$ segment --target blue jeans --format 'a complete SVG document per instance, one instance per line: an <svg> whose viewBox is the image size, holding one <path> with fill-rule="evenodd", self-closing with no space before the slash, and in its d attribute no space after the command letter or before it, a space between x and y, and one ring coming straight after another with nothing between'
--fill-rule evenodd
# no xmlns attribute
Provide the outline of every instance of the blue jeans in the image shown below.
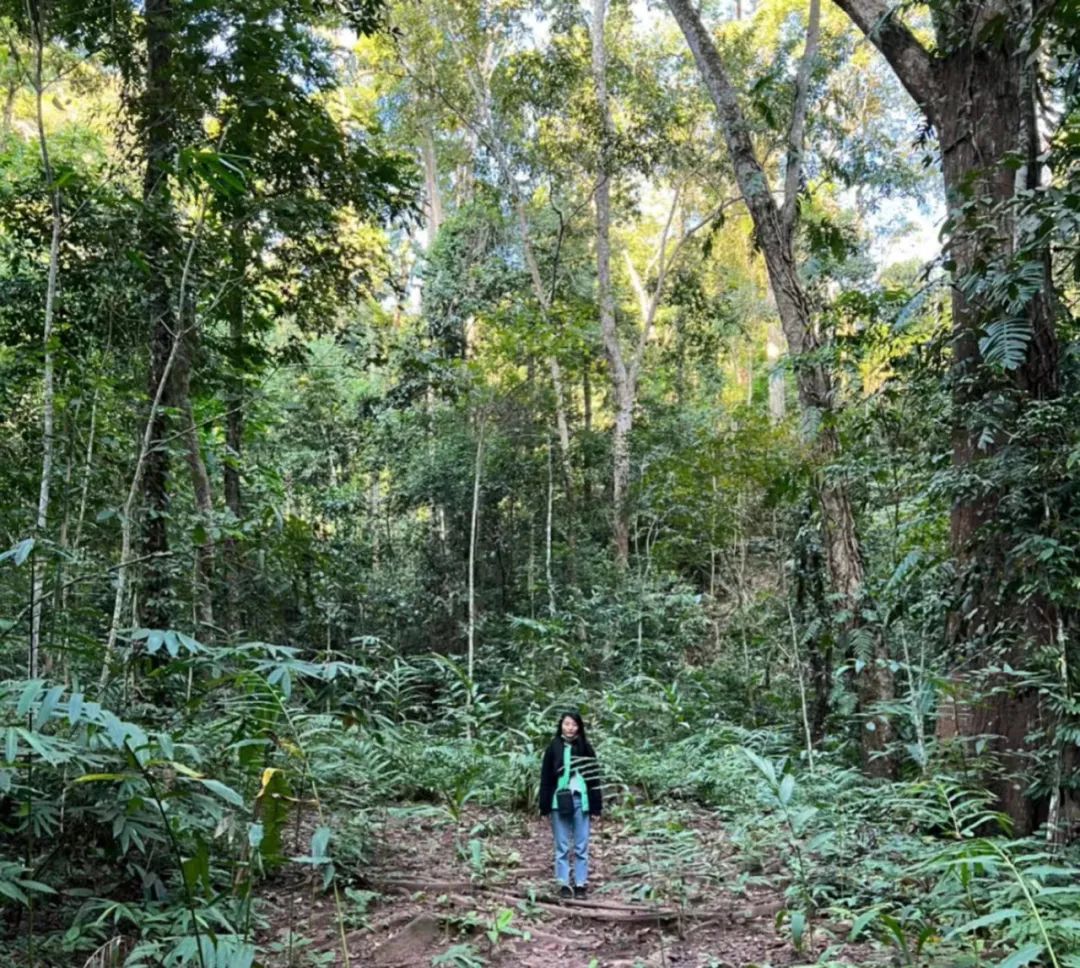
<svg viewBox="0 0 1080 968"><path fill-rule="evenodd" d="M579 887L586 886L588 875L588 851L590 828L589 814L582 811L580 794L575 792L573 796L575 806L573 817L562 817L553 809L551 815L554 840L555 862L555 878L560 885L570 885L569 851L572 840L574 852L574 884Z"/></svg>

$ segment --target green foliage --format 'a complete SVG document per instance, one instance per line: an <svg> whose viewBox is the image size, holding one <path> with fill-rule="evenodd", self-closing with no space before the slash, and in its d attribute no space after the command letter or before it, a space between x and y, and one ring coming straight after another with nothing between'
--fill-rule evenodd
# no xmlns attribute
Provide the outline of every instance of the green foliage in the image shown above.
<svg viewBox="0 0 1080 968"><path fill-rule="evenodd" d="M460 943L452 946L441 954L433 957L431 961L432 966L451 966L451 968L479 968L488 963L479 954L471 943Z"/></svg>
<svg viewBox="0 0 1080 968"><path fill-rule="evenodd" d="M989 206L973 172L944 231L978 251L970 273L907 245L912 219L925 235L940 186L920 159L906 93L830 4L814 64L794 255L820 350L790 355L713 111L682 38L664 11L611 3L606 38L614 131L598 120L586 16L577 4L277 0L39 5L0 3L0 848L4 964L82 964L94 953L125 964L249 968L267 958L318 965L336 956L260 912L267 879L296 877L333 896L337 922L363 925L373 896L360 888L388 809L452 829L461 870L487 883L514 866L491 834L535 811L539 760L561 708L580 707L598 747L611 810L640 839L619 870L636 895L692 907L702 892L773 889L786 899L776 929L809 960L834 922L907 965L1075 963L1077 851L1063 843L1080 788L1076 467L1080 464L1075 298L1080 269L1080 40L1073 2L1046 5L1021 31L1027 90L1054 109L1043 185L1017 170L1012 200ZM771 183L780 184L805 28L800 4L768 0L715 32ZM630 449L630 562L622 571L610 554L614 384L599 324L594 199L602 159L612 192L611 266L617 338L631 350L659 293L636 364ZM1039 708L1010 752L989 735L938 737L946 709L958 717L1032 696ZM161 401L162 432L143 456L157 290L166 294L178 342ZM835 587L835 546L820 498L830 488L849 497L858 544L858 597ZM1057 822L1048 839L1015 838L997 794L1016 783ZM937 2L895 10L948 51L957 4ZM62 204L52 340L42 345L54 192ZM493 947L521 933L509 908L467 923ZM732 854L713 854L688 819L696 805L724 824ZM436 955L433 964L483 965L481 936ZM34 83L40 39L42 114L53 180L44 179ZM974 307L969 341L954 340L953 293ZM820 373L831 399L798 400L797 376ZM964 44L1003 44L1010 21L995 19ZM166 33L160 77L147 76L152 27ZM860 759L869 724L890 737L873 764ZM1047 346L1031 323L1041 309L1053 314L1060 346ZM964 508L979 521L969 549L952 538ZM147 461L168 467L152 491L135 479ZM45 356L53 360L51 430L45 428ZM1049 369L1042 384L1025 384L1036 351ZM869 672L891 684L869 696ZM501 820L472 823L481 806Z"/></svg>

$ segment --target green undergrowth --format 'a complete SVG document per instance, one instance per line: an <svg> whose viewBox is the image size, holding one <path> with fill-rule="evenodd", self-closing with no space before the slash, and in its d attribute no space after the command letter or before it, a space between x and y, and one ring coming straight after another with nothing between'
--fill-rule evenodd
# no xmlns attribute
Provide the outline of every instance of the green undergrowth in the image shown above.
<svg viewBox="0 0 1080 968"><path fill-rule="evenodd" d="M943 755L902 781L870 780L838 751L801 755L791 729L747 727L716 719L705 676L677 670L667 682L637 674L608 689L554 682L544 691L511 674L471 685L458 665L442 655L361 663L259 643L212 648L168 632L139 635L156 664L137 657L99 703L79 689L39 680L0 683L0 892L5 902L0 958L5 964L246 968L290 963L280 941L258 944L267 923L260 887L288 868L305 868L331 902L340 932L363 921L369 898L361 883L384 812L405 803L452 826L461 868L476 878L507 877L513 859L500 856L495 835L525 835L524 819L535 810L539 760L564 701L584 709L603 765L608 809L626 832L615 875L634 897L688 907L714 895L747 896L763 890L784 898L776 929L824 965L855 940L904 965L1080 966L1080 853L1035 838L1013 839L970 772L951 771ZM466 816L469 806L493 808L486 826ZM153 694L167 691L176 704L163 713ZM292 938L297 926L274 924ZM138 689L130 673L142 662Z"/></svg>

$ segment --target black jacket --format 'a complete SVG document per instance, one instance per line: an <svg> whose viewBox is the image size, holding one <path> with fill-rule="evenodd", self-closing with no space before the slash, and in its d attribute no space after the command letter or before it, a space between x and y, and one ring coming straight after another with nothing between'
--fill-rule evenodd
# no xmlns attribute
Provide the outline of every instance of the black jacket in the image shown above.
<svg viewBox="0 0 1080 968"><path fill-rule="evenodd" d="M572 770L580 772L585 780L589 803L589 817L600 817L602 813L602 795L598 763L595 752L590 744L579 739L571 746ZM561 737L555 737L548 746L542 761L539 796L539 808L542 816L548 816L552 810L552 802L559 779L563 771L564 743ZM589 764L581 761L585 759L590 759Z"/></svg>

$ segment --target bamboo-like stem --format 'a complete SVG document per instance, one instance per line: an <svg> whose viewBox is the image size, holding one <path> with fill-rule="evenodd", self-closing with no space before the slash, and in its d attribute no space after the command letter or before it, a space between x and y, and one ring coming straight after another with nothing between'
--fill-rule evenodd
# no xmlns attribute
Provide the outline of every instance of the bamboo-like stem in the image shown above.
<svg viewBox="0 0 1080 968"><path fill-rule="evenodd" d="M553 514L554 481L552 449L549 442L547 459L548 483L545 546L545 573L548 590L549 606L549 615L553 617L556 611L556 604L552 564Z"/></svg>
<svg viewBox="0 0 1080 968"><path fill-rule="evenodd" d="M468 738L472 738L471 714L475 689L474 684L476 614L475 589L475 575L482 468L483 449L485 430L485 421L483 413L479 420L478 436L474 469L474 481L470 536L468 571L468 614L467 683L468 689L466 710L471 715L465 720Z"/></svg>

